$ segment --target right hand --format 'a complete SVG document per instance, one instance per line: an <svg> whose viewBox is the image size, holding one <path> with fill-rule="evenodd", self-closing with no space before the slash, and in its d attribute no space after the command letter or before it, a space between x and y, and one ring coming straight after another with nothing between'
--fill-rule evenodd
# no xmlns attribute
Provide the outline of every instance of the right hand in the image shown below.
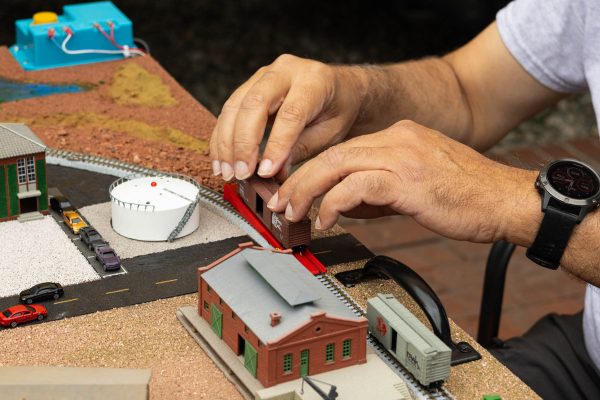
<svg viewBox="0 0 600 400"><path fill-rule="evenodd" d="M210 141L210 154L214 175L221 174L226 181L247 178L253 174L258 164L258 174L263 177L271 177L279 174L279 178L285 178L291 165L308 158L343 140L351 128L359 113L365 86L360 67L331 66L315 61L282 54L270 65L259 69L252 77L238 88L224 104ZM259 149L267 124L273 118L272 129L259 165Z"/></svg>

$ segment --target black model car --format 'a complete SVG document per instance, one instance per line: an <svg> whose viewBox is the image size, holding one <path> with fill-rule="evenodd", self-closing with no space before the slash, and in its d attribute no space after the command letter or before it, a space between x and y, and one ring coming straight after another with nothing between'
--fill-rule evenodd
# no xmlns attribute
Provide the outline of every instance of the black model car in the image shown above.
<svg viewBox="0 0 600 400"><path fill-rule="evenodd" d="M50 188L48 191L49 195L50 207L57 213L61 214L65 211L72 211L75 209L70 202L58 189L54 188Z"/></svg>
<svg viewBox="0 0 600 400"><path fill-rule="evenodd" d="M48 282L44 282L36 285L29 289L22 291L19 296L20 301L27 304L31 304L35 302L46 300L57 299L64 295L64 291L62 286L58 283Z"/></svg>
<svg viewBox="0 0 600 400"><path fill-rule="evenodd" d="M101 245L106 245L108 244L96 230L92 227L88 226L89 227L84 227L80 229L79 234L81 240L90 250L94 250L95 247Z"/></svg>

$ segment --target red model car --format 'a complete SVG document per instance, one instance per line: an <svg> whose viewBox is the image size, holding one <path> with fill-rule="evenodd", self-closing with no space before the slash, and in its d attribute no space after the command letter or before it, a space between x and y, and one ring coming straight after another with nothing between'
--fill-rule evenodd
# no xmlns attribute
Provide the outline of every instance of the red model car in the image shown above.
<svg viewBox="0 0 600 400"><path fill-rule="evenodd" d="M43 320L47 315L47 310L44 306L37 304L30 305L16 305L0 312L0 326L8 327L9 326L13 328L20 324L35 320Z"/></svg>

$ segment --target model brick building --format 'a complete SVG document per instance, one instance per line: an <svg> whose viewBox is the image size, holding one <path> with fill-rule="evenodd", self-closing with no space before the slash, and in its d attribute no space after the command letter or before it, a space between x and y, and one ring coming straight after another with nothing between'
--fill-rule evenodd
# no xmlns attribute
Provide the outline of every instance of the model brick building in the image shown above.
<svg viewBox="0 0 600 400"><path fill-rule="evenodd" d="M15 219L21 214L35 212L48 213L48 205L45 156L46 147L40 139L24 124L8 123L0 123L0 221Z"/></svg>
<svg viewBox="0 0 600 400"><path fill-rule="evenodd" d="M213 332L225 342L237 355L242 356L245 367L265 387L296 379L304 375L312 375L366 362L366 342L368 322L364 317L358 317L296 260L291 253L268 250L243 243L239 248L213 263L198 270L199 303L198 312L211 326Z"/></svg>

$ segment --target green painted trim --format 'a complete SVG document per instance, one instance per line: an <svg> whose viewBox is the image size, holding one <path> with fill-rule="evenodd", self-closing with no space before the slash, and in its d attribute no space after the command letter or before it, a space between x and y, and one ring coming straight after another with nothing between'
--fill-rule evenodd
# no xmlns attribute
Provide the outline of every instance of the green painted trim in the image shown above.
<svg viewBox="0 0 600 400"><path fill-rule="evenodd" d="M38 211L44 211L48 210L48 197L47 193L46 170L46 164L44 159L36 160L36 171L37 187L41 194L38 200Z"/></svg>
<svg viewBox="0 0 600 400"><path fill-rule="evenodd" d="M251 373L253 377L256 377L257 367L257 350L245 339L244 352L244 365L247 370Z"/></svg>
<svg viewBox="0 0 600 400"><path fill-rule="evenodd" d="M222 312L218 309L214 303L211 303L210 307L210 311L211 327L215 334L220 338L222 338Z"/></svg>
<svg viewBox="0 0 600 400"><path fill-rule="evenodd" d="M19 201L17 196L18 192L18 187L17 168L16 164L11 164L7 166L8 172L8 181L9 199L10 207L9 212L9 216L15 216L19 215L20 210L19 205Z"/></svg>
<svg viewBox="0 0 600 400"><path fill-rule="evenodd" d="M2 165L0 165L0 218L4 218L8 217L8 206L6 196L7 192L6 187L6 178L5 167Z"/></svg>
<svg viewBox="0 0 600 400"><path fill-rule="evenodd" d="M302 350L300 354L300 376L307 376L309 373L309 350L305 349L307 350Z"/></svg>

